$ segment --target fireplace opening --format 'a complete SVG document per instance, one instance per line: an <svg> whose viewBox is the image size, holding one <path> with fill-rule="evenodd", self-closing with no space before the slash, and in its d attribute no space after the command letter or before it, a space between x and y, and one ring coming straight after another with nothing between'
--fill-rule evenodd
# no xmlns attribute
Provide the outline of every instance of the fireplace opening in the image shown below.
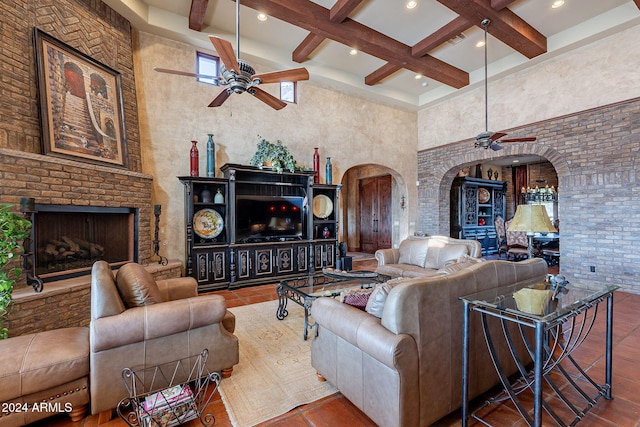
<svg viewBox="0 0 640 427"><path fill-rule="evenodd" d="M93 263L99 260L107 261L112 267L137 261L137 218L137 210L133 208L122 208L52 205L36 205L36 211L33 217L34 264L35 274L45 282L89 274Z"/></svg>

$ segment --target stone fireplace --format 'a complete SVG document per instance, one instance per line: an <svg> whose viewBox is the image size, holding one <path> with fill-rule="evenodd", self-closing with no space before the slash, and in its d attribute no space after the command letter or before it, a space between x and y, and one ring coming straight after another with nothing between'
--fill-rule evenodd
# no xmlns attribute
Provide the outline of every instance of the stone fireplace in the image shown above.
<svg viewBox="0 0 640 427"><path fill-rule="evenodd" d="M45 282L67 278L88 273L95 261L102 260L107 261L113 268L128 262L138 262L138 209L123 207L105 207L65 205L37 204L33 216L33 263L36 275Z"/></svg>

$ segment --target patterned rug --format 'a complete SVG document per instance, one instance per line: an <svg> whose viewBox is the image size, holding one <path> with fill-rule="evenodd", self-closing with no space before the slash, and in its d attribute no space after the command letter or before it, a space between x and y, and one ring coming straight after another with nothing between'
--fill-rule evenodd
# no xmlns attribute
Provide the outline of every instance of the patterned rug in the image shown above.
<svg viewBox="0 0 640 427"><path fill-rule="evenodd" d="M287 307L289 314L282 322L275 317L278 300L229 309L236 315L236 334L239 340L239 364L235 366L231 377L223 379L220 385L220 393L231 422L236 427L248 427L279 416L298 406L308 403L338 392L330 383L318 381L315 370L310 364L310 348L312 337L307 341L303 341L304 313L303 308L290 301Z"/></svg>

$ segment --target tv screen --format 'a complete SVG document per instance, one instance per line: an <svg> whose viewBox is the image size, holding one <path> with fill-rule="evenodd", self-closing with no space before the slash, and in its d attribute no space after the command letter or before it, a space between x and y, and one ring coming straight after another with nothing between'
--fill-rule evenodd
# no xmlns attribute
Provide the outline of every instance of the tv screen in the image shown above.
<svg viewBox="0 0 640 427"><path fill-rule="evenodd" d="M236 241L253 241L268 240L274 238L303 238L304 232L304 198L296 196L255 196L237 195L236 200Z"/></svg>

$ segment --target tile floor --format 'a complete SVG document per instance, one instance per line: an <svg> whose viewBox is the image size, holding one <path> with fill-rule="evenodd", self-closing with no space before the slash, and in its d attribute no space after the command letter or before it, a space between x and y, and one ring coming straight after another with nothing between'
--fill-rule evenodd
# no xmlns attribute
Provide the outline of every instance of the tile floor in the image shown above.
<svg viewBox="0 0 640 427"><path fill-rule="evenodd" d="M613 400L600 400L579 425L590 426L640 427L640 397L637 384L640 383L640 368L637 363L640 358L640 295L617 292L614 298ZM375 426L372 421L341 394L336 394L297 408L281 416L264 423L260 426L296 427L301 426L327 427L346 426L352 427ZM274 284L237 289L232 291L215 291L227 299L228 306L232 307L277 299ZM575 357L582 366L593 366L602 370L604 362L604 339L601 333L604 329L603 320L579 350L575 353ZM496 427L523 427L527 424L520 419L513 406L506 404L501 406L494 406L487 411L486 420ZM71 423L67 415L49 418L33 425L36 426L73 427L79 426L90 427L97 425L97 416L90 416L78 423ZM220 397L216 394L209 410L216 416L215 427L227 427L231 425ZM460 426L460 413L456 411L434 424L434 427ZM115 418L102 426L113 427L126 427L125 422ZM354 268L371 269L372 261L357 262ZM193 420L188 426L195 427L201 424ZM480 423L471 421L470 426L479 427ZM546 419L544 425L556 425Z"/></svg>

